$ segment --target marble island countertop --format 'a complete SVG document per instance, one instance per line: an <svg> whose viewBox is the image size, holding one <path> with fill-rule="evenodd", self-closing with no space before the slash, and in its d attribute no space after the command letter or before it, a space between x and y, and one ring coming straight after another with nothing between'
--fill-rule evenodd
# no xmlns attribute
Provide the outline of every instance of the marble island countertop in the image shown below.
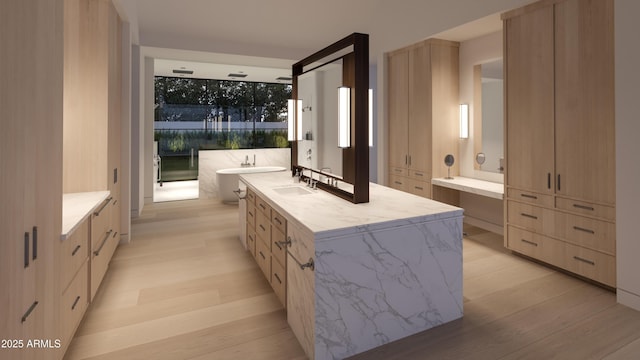
<svg viewBox="0 0 640 360"><path fill-rule="evenodd" d="M422 222L462 216L462 209L376 184L370 183L370 203L355 204L319 189L315 190L307 188L305 184L295 182L288 171L278 173L242 174L239 178L259 195L272 200L278 211L285 213L315 234L317 240L340 236L347 236L361 231L360 227L366 227L367 231L411 224L417 222Z"/></svg>
<svg viewBox="0 0 640 360"><path fill-rule="evenodd" d="M97 191L95 192L91 192L71 193L63 194L62 228L61 240L65 240L77 227L81 222L91 215L92 211L104 201L109 196L110 192L108 191Z"/></svg>

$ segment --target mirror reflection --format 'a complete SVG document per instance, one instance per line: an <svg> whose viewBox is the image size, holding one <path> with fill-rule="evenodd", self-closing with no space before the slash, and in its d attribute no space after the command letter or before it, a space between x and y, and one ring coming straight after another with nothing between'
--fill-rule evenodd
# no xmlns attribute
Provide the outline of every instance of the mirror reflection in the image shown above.
<svg viewBox="0 0 640 360"><path fill-rule="evenodd" d="M304 74L298 76L298 99L302 101L302 140L298 142L298 165L317 170L340 177L343 175L342 150L338 146L338 87L342 86L342 75L343 61L340 59L324 65Z"/></svg>
<svg viewBox="0 0 640 360"><path fill-rule="evenodd" d="M503 112L504 108L503 103L503 59L498 59L474 66L474 104L476 108L474 112L475 131L474 136L474 149L476 154L483 153L484 163L475 162L475 169L490 172L503 172L504 168L503 159L504 129L503 122L504 116Z"/></svg>

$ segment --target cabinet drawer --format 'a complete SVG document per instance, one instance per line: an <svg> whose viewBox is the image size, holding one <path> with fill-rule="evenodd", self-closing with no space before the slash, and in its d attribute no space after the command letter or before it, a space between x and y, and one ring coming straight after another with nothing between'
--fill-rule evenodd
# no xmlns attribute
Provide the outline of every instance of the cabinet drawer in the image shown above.
<svg viewBox="0 0 640 360"><path fill-rule="evenodd" d="M247 203L247 224L251 226L251 228L255 228L256 218L256 208L252 205L249 203Z"/></svg>
<svg viewBox="0 0 640 360"><path fill-rule="evenodd" d="M76 275L71 282L69 286L62 294L60 304L60 327L62 334L62 343L67 344L69 343L86 310L88 303L88 262L86 258Z"/></svg>
<svg viewBox="0 0 640 360"><path fill-rule="evenodd" d="M389 176L389 187L402 191L407 191L408 187L408 178L391 174Z"/></svg>
<svg viewBox="0 0 640 360"><path fill-rule="evenodd" d="M577 245L608 253L614 255L616 251L616 247L615 224L607 222L561 212L557 211L553 236L560 238Z"/></svg>
<svg viewBox="0 0 640 360"><path fill-rule="evenodd" d="M247 232L246 241L247 249L252 255L255 259L256 253L256 235L254 230L250 228L249 229L249 225L247 225Z"/></svg>
<svg viewBox="0 0 640 360"><path fill-rule="evenodd" d="M93 299L105 274L114 251L118 244L115 232L109 231L98 244L97 246L91 249L91 261L90 265L91 269L91 276L90 287L91 289L90 298Z"/></svg>
<svg viewBox="0 0 640 360"><path fill-rule="evenodd" d="M407 191L415 195L421 196L427 198L431 198L431 187L430 182L425 181L421 181L413 179L407 179Z"/></svg>
<svg viewBox="0 0 640 360"><path fill-rule="evenodd" d="M531 231L548 234L553 230L554 211L547 209L535 206L512 201L508 201L507 220L509 224L519 226Z"/></svg>
<svg viewBox="0 0 640 360"><path fill-rule="evenodd" d="M552 207L554 206L553 199L552 195L541 194L517 189L509 188L507 191L508 198L511 200L515 200L541 206Z"/></svg>
<svg viewBox="0 0 640 360"><path fill-rule="evenodd" d="M271 255L269 250L267 246L264 242L260 241L256 241L256 261L266 278L270 281L271 275Z"/></svg>
<svg viewBox="0 0 640 360"><path fill-rule="evenodd" d="M286 309L286 277L285 266L277 261L272 261L271 268L271 283L272 287L278 298Z"/></svg>
<svg viewBox="0 0 640 360"><path fill-rule="evenodd" d="M615 221L615 207L603 205L596 204L557 197L556 200L556 208L573 212L584 215L588 215L604 219L605 220Z"/></svg>
<svg viewBox="0 0 640 360"><path fill-rule="evenodd" d="M408 171L406 168L390 167L389 171L391 175L402 176L408 176Z"/></svg>
<svg viewBox="0 0 640 360"><path fill-rule="evenodd" d="M570 244L565 244L566 262L564 268L572 272L612 287L616 287L616 257Z"/></svg>
<svg viewBox="0 0 640 360"><path fill-rule="evenodd" d="M424 171L416 170L411 170L410 168L409 173L409 177L418 181L430 181L431 175L430 177L430 173Z"/></svg>
<svg viewBox="0 0 640 360"><path fill-rule="evenodd" d="M61 292L62 292L66 289L81 266L85 263L88 258L89 252L89 224L90 220L88 218L82 222L74 232L65 240L61 243L61 254L60 258L61 266L60 276Z"/></svg>
<svg viewBox="0 0 640 360"><path fill-rule="evenodd" d="M278 229L274 227L272 228L271 245L271 251L273 256L276 261L283 265L284 265L286 257L286 247L283 243L285 242L285 234Z"/></svg>
<svg viewBox="0 0 640 360"><path fill-rule="evenodd" d="M109 197L95 210L91 216L91 232L92 246L95 248L104 237L106 233L110 230L111 221L110 217L112 206L109 206L113 198Z"/></svg>
<svg viewBox="0 0 640 360"><path fill-rule="evenodd" d="M528 256L551 263L557 263L561 261L563 254L563 247L561 242L551 241L552 239L546 237L532 232L508 226L507 241L507 246L509 249Z"/></svg>
<svg viewBox="0 0 640 360"><path fill-rule="evenodd" d="M247 187L246 194L246 198L247 204L250 204L255 205L256 196L255 192L248 188Z"/></svg>
<svg viewBox="0 0 640 360"><path fill-rule="evenodd" d="M271 214L271 221L272 225L283 233L286 233L286 220L281 214L276 211L272 209Z"/></svg>
<svg viewBox="0 0 640 360"><path fill-rule="evenodd" d="M271 217L271 208L268 203L261 198L256 196L256 205L255 205L258 211L258 212L262 212L270 221Z"/></svg>
<svg viewBox="0 0 640 360"><path fill-rule="evenodd" d="M271 239L270 240L271 234L271 227L270 218L260 211L256 211L256 224L255 228L257 236L268 244L270 243Z"/></svg>

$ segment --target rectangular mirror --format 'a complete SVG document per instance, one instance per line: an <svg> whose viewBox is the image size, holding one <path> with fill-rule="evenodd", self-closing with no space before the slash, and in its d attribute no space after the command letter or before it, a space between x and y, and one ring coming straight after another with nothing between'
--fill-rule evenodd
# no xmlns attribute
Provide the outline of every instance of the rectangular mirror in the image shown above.
<svg viewBox="0 0 640 360"><path fill-rule="evenodd" d="M474 169L484 171L502 173L504 169L504 153L503 148L504 144L503 83L503 59L498 59L473 66L474 68L474 148L475 158Z"/></svg>
<svg viewBox="0 0 640 360"><path fill-rule="evenodd" d="M301 101L301 111L296 111L296 116L300 117L296 123L302 138L292 142L292 172L302 174L304 179L311 177L319 188L355 203L365 203L369 201L368 94L368 34L354 33L294 64L292 68L293 82L293 99ZM349 119L350 147L338 148L338 95L340 86L348 87L350 91L350 114Z"/></svg>

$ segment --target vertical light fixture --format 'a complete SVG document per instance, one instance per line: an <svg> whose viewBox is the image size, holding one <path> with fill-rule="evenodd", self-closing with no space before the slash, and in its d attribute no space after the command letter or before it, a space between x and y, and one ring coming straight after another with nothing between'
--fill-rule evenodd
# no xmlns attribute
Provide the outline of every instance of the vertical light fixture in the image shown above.
<svg viewBox="0 0 640 360"><path fill-rule="evenodd" d="M368 89L368 121L369 143L369 147L373 147L373 91L372 89Z"/></svg>
<svg viewBox="0 0 640 360"><path fill-rule="evenodd" d="M288 99L287 103L287 107L288 113L287 112L288 132L288 141L294 141L295 139L295 130L294 126L295 116L295 104L293 99Z"/></svg>
<svg viewBox="0 0 640 360"><path fill-rule="evenodd" d="M350 129L351 125L350 116L350 88L343 86L338 88L339 90L339 131L338 146L341 148L350 148Z"/></svg>
<svg viewBox="0 0 640 360"><path fill-rule="evenodd" d="M469 121L468 117L469 115L468 104L460 104L460 113L459 117L460 125L460 138L463 139L468 139L469 135Z"/></svg>
<svg viewBox="0 0 640 360"><path fill-rule="evenodd" d="M287 104L288 139L289 141L302 140L302 128L301 124L302 120L302 101L300 100L288 99ZM297 112L297 118L295 115ZM297 133L295 132L297 127Z"/></svg>

